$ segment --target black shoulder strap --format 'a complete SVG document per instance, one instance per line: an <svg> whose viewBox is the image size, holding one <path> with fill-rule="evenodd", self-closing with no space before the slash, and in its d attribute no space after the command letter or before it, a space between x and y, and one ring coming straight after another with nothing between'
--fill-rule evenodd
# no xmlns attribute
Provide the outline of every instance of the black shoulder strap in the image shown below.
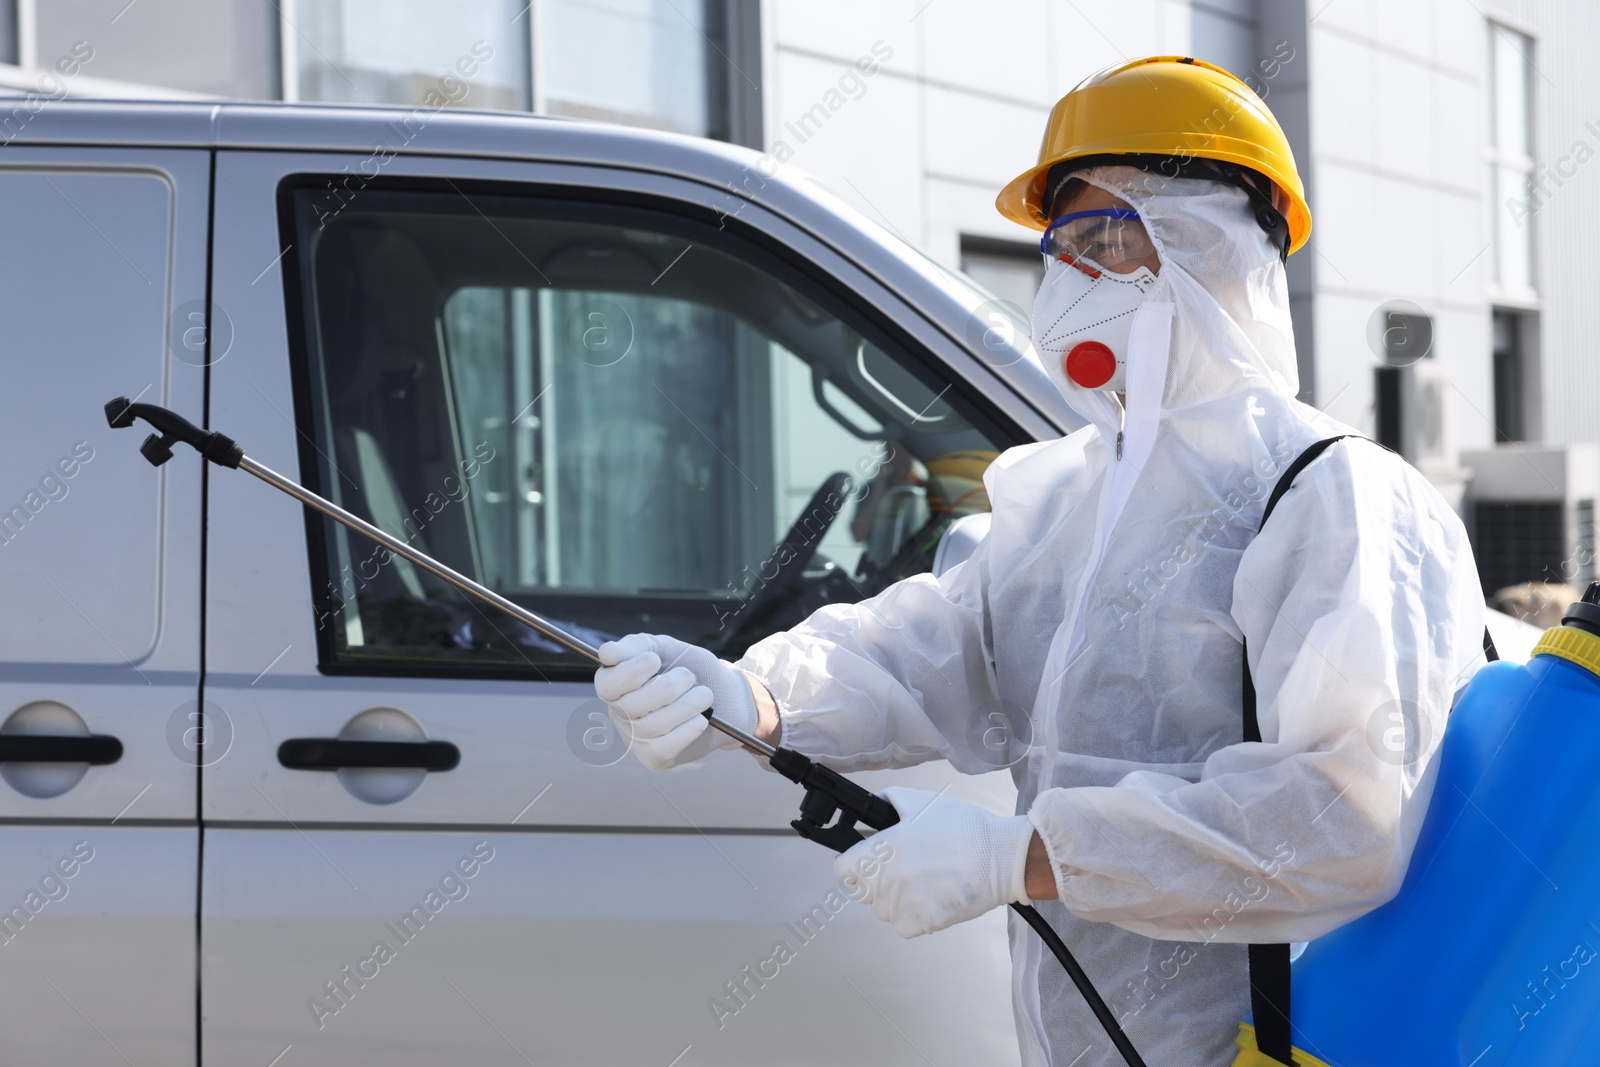
<svg viewBox="0 0 1600 1067"><path fill-rule="evenodd" d="M1251 944L1248 948L1251 1005L1257 1048L1263 1054L1283 1064L1293 1064L1290 1013L1291 974L1290 946L1286 944ZM1300 472L1334 443L1352 435L1340 435L1315 442L1303 451L1285 470L1269 496L1258 527L1259 531ZM1258 742L1262 740L1257 713L1257 696L1249 666L1247 648L1242 648L1243 733L1245 741Z"/></svg>
<svg viewBox="0 0 1600 1067"><path fill-rule="evenodd" d="M1350 438L1364 440L1386 450L1392 451L1385 446L1355 434L1344 434L1320 440L1307 447L1284 471L1269 496L1258 526L1258 534L1282 497L1292 486L1294 479L1332 444ZM1243 661L1243 696L1244 740L1258 742L1262 740L1257 715L1257 701L1246 652ZM1499 657L1490 632L1486 626L1483 637L1483 650L1488 661L1496 661Z"/></svg>
<svg viewBox="0 0 1600 1067"><path fill-rule="evenodd" d="M1269 496L1258 525L1258 534L1282 497L1292 485L1294 479L1313 461L1335 442L1358 435L1341 435L1320 440L1307 447L1284 471ZM1257 701L1246 650L1243 660L1243 690L1244 740L1256 742L1262 741L1257 714Z"/></svg>
<svg viewBox="0 0 1600 1067"><path fill-rule="evenodd" d="M1294 478L1323 453L1331 445L1341 440L1360 436L1352 434L1345 434L1320 440L1307 447L1288 467L1280 477L1268 499L1258 526L1259 532L1282 497L1292 485Z"/></svg>
<svg viewBox="0 0 1600 1067"><path fill-rule="evenodd" d="M1248 946L1252 1013L1255 1027L1257 1048L1262 1053L1284 1064L1293 1064L1290 1018L1291 971L1290 948L1286 943ZM1288 466L1270 494L1258 527L1258 533L1296 477L1331 445L1347 438L1359 438L1359 434L1346 434L1319 440L1308 447ZM1242 681L1243 733L1245 741L1258 742L1262 740L1257 711L1257 696L1250 670L1247 648L1242 648ZM1484 653L1490 661L1499 658L1487 627L1484 634Z"/></svg>

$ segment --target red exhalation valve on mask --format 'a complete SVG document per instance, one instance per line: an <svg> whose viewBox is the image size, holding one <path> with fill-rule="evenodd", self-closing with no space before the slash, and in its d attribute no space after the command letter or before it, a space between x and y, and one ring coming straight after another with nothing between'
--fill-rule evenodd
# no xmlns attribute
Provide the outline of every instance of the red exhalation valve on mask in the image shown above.
<svg viewBox="0 0 1600 1067"><path fill-rule="evenodd" d="M1104 387L1112 380L1117 368L1117 361L1111 349L1103 343L1096 341L1084 341L1074 346L1066 355L1063 362L1065 374L1072 383L1085 389L1099 389Z"/></svg>

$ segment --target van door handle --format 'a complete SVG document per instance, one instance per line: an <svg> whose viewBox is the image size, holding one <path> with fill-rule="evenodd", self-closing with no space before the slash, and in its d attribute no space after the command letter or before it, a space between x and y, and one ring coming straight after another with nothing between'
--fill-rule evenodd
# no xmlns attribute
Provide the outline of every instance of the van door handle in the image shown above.
<svg viewBox="0 0 1600 1067"><path fill-rule="evenodd" d="M450 771L459 764L460 755L458 747L446 741L407 742L358 740L346 740L335 738L296 738L283 741L278 750L279 763L287 768L303 770L337 770L343 768L412 768L430 771Z"/></svg>
<svg viewBox="0 0 1600 1067"><path fill-rule="evenodd" d="M0 734L0 763L34 763L45 762L86 763L92 765L107 765L117 762L123 754L123 745L116 736L95 734L70 735Z"/></svg>

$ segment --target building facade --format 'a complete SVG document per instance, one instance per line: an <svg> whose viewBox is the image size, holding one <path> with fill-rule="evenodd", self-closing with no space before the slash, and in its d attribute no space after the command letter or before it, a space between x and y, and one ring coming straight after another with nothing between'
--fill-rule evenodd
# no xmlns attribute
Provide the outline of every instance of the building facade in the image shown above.
<svg viewBox="0 0 1600 1067"><path fill-rule="evenodd" d="M1032 234L1000 218L992 204L999 187L1033 161L1050 105L1090 72L1127 57L1157 53L1198 55L1238 73L1265 99L1289 134L1311 199L1315 231L1289 267L1303 399L1404 453L1459 507L1475 535L1486 592L1528 579L1577 582L1593 579L1600 362L1592 352L1600 321L1588 251L1600 235L1600 71L1581 53L1600 36L1600 7L1571 0L1134 0L1094 5L1068 0L895 0L866 4L837 0L114 0L7 0L0 4L0 84L27 100L93 95L386 102L524 110L654 127L741 143L766 152L772 166L798 169L941 264L961 268L1025 313L1042 270Z"/></svg>

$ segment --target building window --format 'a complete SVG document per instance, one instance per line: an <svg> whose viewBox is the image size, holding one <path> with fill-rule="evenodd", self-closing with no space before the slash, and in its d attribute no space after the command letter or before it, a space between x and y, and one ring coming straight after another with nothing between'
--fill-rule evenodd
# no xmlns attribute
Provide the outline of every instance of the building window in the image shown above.
<svg viewBox="0 0 1600 1067"><path fill-rule="evenodd" d="M1590 499L1576 501L1574 512L1576 527L1574 545L1573 562L1574 578L1578 585L1585 586L1595 580L1596 570L1595 562L1596 542L1595 501Z"/></svg>
<svg viewBox="0 0 1600 1067"><path fill-rule="evenodd" d="M1522 314L1502 309L1492 312L1492 361L1495 443L1526 440L1525 364L1522 339Z"/></svg>
<svg viewBox="0 0 1600 1067"><path fill-rule="evenodd" d="M722 0L542 0L534 6L537 16L537 75L540 109L549 113L728 139L727 73L731 63Z"/></svg>
<svg viewBox="0 0 1600 1067"><path fill-rule="evenodd" d="M666 130L758 147L763 144L759 5L742 0L398 0L297 0L280 4L255 0L213 0L209 3L111 0L0 0L0 64L25 64L47 72L68 61L97 78L225 98L408 105L431 110L447 107L538 112Z"/></svg>
<svg viewBox="0 0 1600 1067"><path fill-rule="evenodd" d="M1026 323L1045 272L1042 258L1036 246L1001 240L963 235L960 246L962 271L981 287L1013 307L1020 321Z"/></svg>
<svg viewBox="0 0 1600 1067"><path fill-rule="evenodd" d="M0 62L11 64L19 64L19 42L16 0L0 0Z"/></svg>
<svg viewBox="0 0 1600 1067"><path fill-rule="evenodd" d="M403 104L517 110L531 107L526 5L516 0L459 0L447 5L427 0L300 0L293 25L284 29L285 62L300 100Z"/></svg>
<svg viewBox="0 0 1600 1067"><path fill-rule="evenodd" d="M1532 130L1532 39L1496 23L1488 22L1488 63L1490 94L1489 186L1493 205L1491 226L1494 255L1492 263L1494 279L1503 293L1531 295L1536 283L1534 268L1534 219L1542 203L1542 193L1534 184L1534 148Z"/></svg>
<svg viewBox="0 0 1600 1067"><path fill-rule="evenodd" d="M1429 315L1389 309L1384 311L1381 339L1384 365L1375 369L1374 396L1374 439L1413 462L1443 447L1442 413L1428 411L1421 402L1414 364L1433 355L1434 322Z"/></svg>
<svg viewBox="0 0 1600 1067"><path fill-rule="evenodd" d="M1374 396L1375 423L1374 438L1378 443L1401 454L1405 455L1404 426L1404 382L1402 368L1384 366L1375 369Z"/></svg>
<svg viewBox="0 0 1600 1067"><path fill-rule="evenodd" d="M281 95L277 13L272 6L253 0L211 0L205 3L130 3L126 0L78 0L72 3L39 1L31 3L0 3L0 21L30 31L28 41L16 34L10 42L40 75L30 79L44 95L65 90L78 76L154 86L214 96L275 99ZM25 17L13 21L19 8Z"/></svg>
<svg viewBox="0 0 1600 1067"><path fill-rule="evenodd" d="M428 0L300 0L294 15L284 14L284 64L293 99L524 110L666 130L753 145L761 144L759 30L754 12L737 0L463 0L447 5Z"/></svg>

